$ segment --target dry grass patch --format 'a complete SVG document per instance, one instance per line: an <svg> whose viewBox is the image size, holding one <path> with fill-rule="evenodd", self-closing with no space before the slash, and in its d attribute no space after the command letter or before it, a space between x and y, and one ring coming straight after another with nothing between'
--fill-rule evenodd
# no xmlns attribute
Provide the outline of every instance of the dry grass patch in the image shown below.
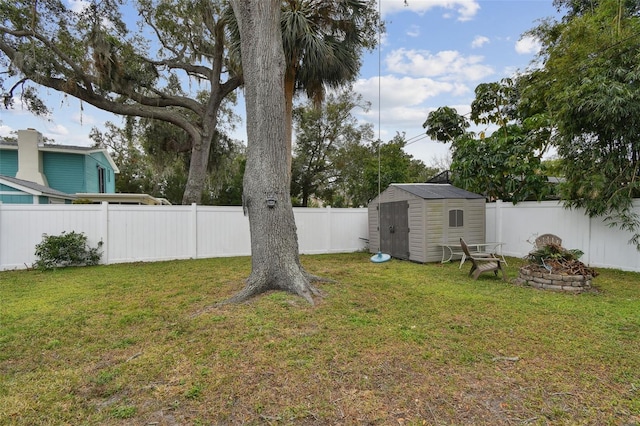
<svg viewBox="0 0 640 426"><path fill-rule="evenodd" d="M274 292L246 304L205 309L241 289L250 269L250 258L230 258L103 266L47 272L17 271L0 273L0 425L74 424L139 425L212 424L386 424L638 424L640 413L640 275L604 269L594 282L599 291L577 295L552 293L507 284L488 275L473 282L455 263L422 265L394 260L383 264L370 264L367 253L301 257L308 271L337 281L322 286L328 297L313 308L297 297ZM508 274L514 279L521 261L509 258Z"/></svg>

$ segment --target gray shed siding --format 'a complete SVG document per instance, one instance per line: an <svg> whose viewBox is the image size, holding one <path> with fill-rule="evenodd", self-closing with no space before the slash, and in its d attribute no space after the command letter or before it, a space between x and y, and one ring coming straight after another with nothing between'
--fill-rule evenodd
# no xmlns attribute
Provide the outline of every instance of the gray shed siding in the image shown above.
<svg viewBox="0 0 640 426"><path fill-rule="evenodd" d="M443 236L448 226L448 216L445 216L446 208L446 200L425 200L425 221L427 225L427 231L425 237L425 253L424 262L433 262L442 260L442 248L440 245L443 241Z"/></svg>
<svg viewBox="0 0 640 426"><path fill-rule="evenodd" d="M424 200L415 198L416 199L409 200L409 212L408 216L409 236L409 259L413 261L424 262L423 260L425 255L425 245L424 241L425 231L424 208Z"/></svg>
<svg viewBox="0 0 640 426"><path fill-rule="evenodd" d="M409 206L408 216L409 236L409 260L422 263L440 261L442 257L442 243L458 243L461 237L470 242L485 242L485 201L483 197L460 190L460 195L455 193L456 188L449 185L441 186L443 192L449 196L471 197L469 198L423 198L398 187L392 185L369 204L369 245L371 253L376 253L380 247L380 235L379 228L378 203L387 203L401 201L407 201ZM455 227L449 227L449 210L462 210L463 226ZM425 187L429 191L434 192L441 187ZM415 185L416 193L420 193L421 185Z"/></svg>

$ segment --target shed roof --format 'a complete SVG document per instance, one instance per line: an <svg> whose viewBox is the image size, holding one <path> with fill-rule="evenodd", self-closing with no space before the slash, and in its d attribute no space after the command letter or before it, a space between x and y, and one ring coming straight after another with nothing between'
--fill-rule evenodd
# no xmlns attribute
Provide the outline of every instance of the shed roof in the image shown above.
<svg viewBox="0 0 640 426"><path fill-rule="evenodd" d="M424 199L484 199L484 196L461 189L449 184L417 183L412 183L408 184L392 184L390 185Z"/></svg>

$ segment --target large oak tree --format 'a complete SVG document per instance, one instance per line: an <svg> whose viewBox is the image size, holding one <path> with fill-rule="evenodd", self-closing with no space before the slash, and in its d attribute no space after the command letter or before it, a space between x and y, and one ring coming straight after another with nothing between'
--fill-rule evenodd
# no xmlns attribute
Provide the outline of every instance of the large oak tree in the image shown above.
<svg viewBox="0 0 640 426"><path fill-rule="evenodd" d="M33 112L46 113L46 106L38 99L35 87L44 86L69 95L103 110L126 116L135 116L167 122L181 129L187 135L191 153L189 175L182 201L188 203L200 201L207 173L207 164L218 121L218 113L223 99L241 85L242 77L238 67L228 60L226 49L227 26L222 1L201 0L191 1L140 0L134 3L91 1L81 10L70 10L66 2L58 0L0 0L0 49L4 55L0 60L5 69L4 105L9 106L19 91ZM136 23L129 20L130 16L139 16L140 30L131 29Z"/></svg>
<svg viewBox="0 0 640 426"><path fill-rule="evenodd" d="M300 264L296 227L289 192L289 173L287 157L284 86L285 60L283 48L280 22L281 12L281 0L231 0L240 31L240 44L244 74L248 139L247 158L243 187L244 206L250 225L252 260L252 270L244 289L231 298L230 302L239 302L269 290L282 290L297 294L313 304L314 297L322 293L311 283L317 279L306 272Z"/></svg>

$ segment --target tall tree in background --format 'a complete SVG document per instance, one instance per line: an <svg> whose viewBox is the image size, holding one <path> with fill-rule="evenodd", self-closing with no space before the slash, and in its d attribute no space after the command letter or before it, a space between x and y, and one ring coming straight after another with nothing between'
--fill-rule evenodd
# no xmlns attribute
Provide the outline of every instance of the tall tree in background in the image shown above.
<svg viewBox="0 0 640 426"><path fill-rule="evenodd" d="M601 2L601 0L553 0L554 5L560 12L565 11L564 21L566 22L576 17L589 13L594 13ZM638 15L640 12L640 3L636 0L616 0L621 8L622 6L631 15Z"/></svg>
<svg viewBox="0 0 640 426"><path fill-rule="evenodd" d="M351 111L357 107L369 108L363 102L360 96L355 95L351 90L345 90L335 95L331 93L320 108L310 101L294 110L294 117L296 136L292 173L291 194L301 206L307 207L311 198L319 199L326 204L335 206L336 201L342 207L346 201L346 193L342 191L343 171L341 165L345 163L342 158L347 144L365 144L373 138L372 125L359 125Z"/></svg>
<svg viewBox="0 0 640 426"><path fill-rule="evenodd" d="M436 174L438 170L428 167L420 160L414 159L412 155L405 152L406 139L404 134L398 133L389 142L376 141L368 147L369 153L366 159L362 160L364 170L362 183L360 187L359 201L358 205L365 206L378 194L378 188L385 189L392 183L423 183L430 177Z"/></svg>
<svg viewBox="0 0 640 426"><path fill-rule="evenodd" d="M110 122L105 123L106 131L101 131L96 128L91 129L90 137L96 146L105 147L109 150L120 171L116 178L116 192L131 193L145 193L160 198L164 198L173 204L180 204L187 179L189 167L190 152L184 133L178 128L159 121L127 117L124 128L120 128ZM242 181L244 170L245 148L242 143L230 139L223 134L217 134L211 155L201 203L205 205L241 205Z"/></svg>
<svg viewBox="0 0 640 426"><path fill-rule="evenodd" d="M225 55L227 21L222 18L224 2L204 0L188 1L140 0L133 5L116 2L80 2L84 7L79 11L70 10L61 0L1 0L0 15L4 18L0 27L0 49L4 55L0 60L6 71L4 101L8 107L19 90L32 112L43 114L47 112L46 105L38 98L36 87L43 86L67 94L96 107L119 115L143 117L167 122L181 129L187 135L190 154L188 178L182 201L188 203L200 201L206 178L211 145L216 133L219 109L224 98L241 85L242 79L237 67ZM129 29L122 15L133 16L137 11L142 29L136 32ZM185 90L181 85L187 82L200 90Z"/></svg>
<svg viewBox="0 0 640 426"><path fill-rule="evenodd" d="M285 72L285 90L286 132L288 147L288 161L291 166L292 144L293 102L296 91L304 91L317 107L324 98L326 87L337 88L353 82L357 77L360 69L362 50L375 48L379 18L374 0L283 0L282 23L283 43L286 63Z"/></svg>
<svg viewBox="0 0 640 426"><path fill-rule="evenodd" d="M476 96L471 106L471 118L475 123L497 127L489 136L483 132L478 135L466 129L471 125L466 118L459 115L455 109L448 107L442 107L430 113L423 125L428 135L439 142L452 142L452 161L453 183L472 192L483 194L489 199L517 202L529 199L542 199L550 193L551 188L541 166L542 155L548 150L550 130L541 126L531 129L531 122L540 123L537 117L526 117L522 115L519 106L519 90L517 84L508 78L498 82L481 84L474 89Z"/></svg>
<svg viewBox="0 0 640 426"><path fill-rule="evenodd" d="M632 235L631 241L640 251L640 222L633 210L633 199L640 196L640 43L640 21L638 1L602 0L588 3L578 1L578 8L573 7L562 22L546 21L530 32L544 42L540 57L544 66L526 77L526 84L523 96L531 109L545 111L555 127L554 142L561 157L565 182L560 186L565 206L583 208L590 217L602 216L612 225L628 230Z"/></svg>
<svg viewBox="0 0 640 426"><path fill-rule="evenodd" d="M246 169L244 176L244 206L250 225L252 260L252 270L244 289L231 298L230 302L239 302L269 290L283 290L299 295L312 304L320 292L311 282L316 279L304 271L300 263L296 227L289 192L289 171L287 160L284 84L285 60L282 41L280 0L231 0L240 33L241 49L245 87L248 145Z"/></svg>
<svg viewBox="0 0 640 426"><path fill-rule="evenodd" d="M406 183L423 182L429 177L437 173L437 170L425 166L423 162L415 159L404 151L406 144L404 135L398 134L388 143L372 142L373 132L371 125L360 125L351 114L354 108L369 108L363 104L362 99L348 89L335 94L331 94L321 108L317 108L311 100L295 110L296 143L291 190L292 197L301 205L307 206L312 198L322 203L336 207L363 207L378 194L378 171L380 170L381 186L385 187L392 183ZM380 148L380 159L377 155Z"/></svg>

